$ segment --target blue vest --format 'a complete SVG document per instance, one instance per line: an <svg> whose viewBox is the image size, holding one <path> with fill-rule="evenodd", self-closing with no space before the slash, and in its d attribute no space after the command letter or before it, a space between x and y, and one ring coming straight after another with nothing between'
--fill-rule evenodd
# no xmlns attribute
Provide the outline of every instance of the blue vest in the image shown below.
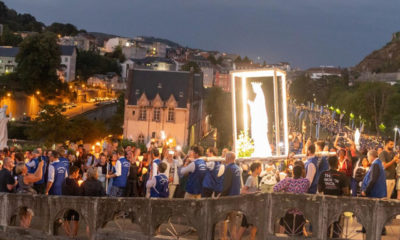
<svg viewBox="0 0 400 240"><path fill-rule="evenodd" d="M329 170L329 164L327 158L328 157L322 157L320 160L318 168L319 172L320 173L324 172L328 170Z"/></svg>
<svg viewBox="0 0 400 240"><path fill-rule="evenodd" d="M362 190L365 191L367 187L371 177L371 174L373 165L378 165L379 169L379 175L378 180L377 180L368 196L368 197L379 198L383 198L387 197L386 177L385 173L384 168L380 159L376 159L372 164L369 170L364 178L362 185Z"/></svg>
<svg viewBox="0 0 400 240"><path fill-rule="evenodd" d="M50 190L50 192L49 190L50 195L62 195L62 185L65 179L67 169L65 167L64 163L60 162L54 162L50 164L52 164L54 168L54 181Z"/></svg>
<svg viewBox="0 0 400 240"><path fill-rule="evenodd" d="M152 163L148 165L150 166L148 167L149 169L149 173L151 173L153 164L154 163L158 165L161 163L161 160L157 158L158 159L154 159Z"/></svg>
<svg viewBox="0 0 400 240"><path fill-rule="evenodd" d="M308 159L305 164L306 173L307 173L308 167L308 165L312 163L315 167L315 171L316 171L313 179L308 191L308 193L313 194L315 194L317 191L317 186L319 178L320 172L318 168L318 159L317 157L313 157Z"/></svg>
<svg viewBox="0 0 400 240"><path fill-rule="evenodd" d="M130 163L127 159L123 158L121 158L117 161L120 161L121 165L121 175L117 177L114 178L113 185L114 186L118 187L123 188L126 186L128 173L129 173Z"/></svg>
<svg viewBox="0 0 400 240"><path fill-rule="evenodd" d="M189 176L186 185L186 192L190 193L191 194L201 194L202 190L202 185L204 177L207 171L207 168L205 163L203 159L198 159L194 161L195 167L195 171L189 174Z"/></svg>
<svg viewBox="0 0 400 240"><path fill-rule="evenodd" d="M66 168L69 174L69 160L67 158L61 157L60 156L59 161L63 163Z"/></svg>
<svg viewBox="0 0 400 240"><path fill-rule="evenodd" d="M168 198L169 194L168 183L169 183L168 179L164 174L160 174L155 176L156 182L156 186L151 188L150 191L150 197L155 198Z"/></svg>
<svg viewBox="0 0 400 240"><path fill-rule="evenodd" d="M223 175L219 177L218 176L219 170L221 166L221 163L219 162L215 162L215 164L213 170L210 171L210 170L207 171L203 181L203 188L207 188L213 190L213 191L218 193L222 192L223 184Z"/></svg>
<svg viewBox="0 0 400 240"><path fill-rule="evenodd" d="M241 181L240 172L240 168L234 163L232 163L226 166L225 172L230 171L232 172L232 183L231 188L229 192L228 196L231 196L240 195Z"/></svg>
<svg viewBox="0 0 400 240"><path fill-rule="evenodd" d="M46 160L42 155L42 161L44 161L42 172L42 179L34 183L35 184L41 184L45 183L45 173L47 168L47 164ZM39 162L38 158L35 158L30 160L35 162L35 167L27 167L28 169L28 173L30 173L34 174L38 168Z"/></svg>

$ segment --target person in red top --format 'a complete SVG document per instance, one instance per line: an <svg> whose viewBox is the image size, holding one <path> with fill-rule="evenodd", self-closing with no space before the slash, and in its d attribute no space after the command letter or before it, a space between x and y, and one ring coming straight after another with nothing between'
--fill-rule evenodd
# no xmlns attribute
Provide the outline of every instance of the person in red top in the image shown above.
<svg viewBox="0 0 400 240"><path fill-rule="evenodd" d="M339 164L338 171L344 173L346 176L350 178L352 175L352 163L351 152L344 149L340 149L338 153L339 157L338 156L339 162Z"/></svg>

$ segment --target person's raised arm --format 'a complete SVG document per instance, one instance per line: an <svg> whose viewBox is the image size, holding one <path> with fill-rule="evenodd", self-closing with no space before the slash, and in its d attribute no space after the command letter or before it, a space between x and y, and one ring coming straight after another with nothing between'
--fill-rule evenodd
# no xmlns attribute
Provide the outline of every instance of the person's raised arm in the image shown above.
<svg viewBox="0 0 400 240"><path fill-rule="evenodd" d="M38 181L42 179L43 173L43 169L44 161L40 161L42 162L39 162L38 167L35 172L34 174L27 174L24 178L24 183L27 184L33 183Z"/></svg>

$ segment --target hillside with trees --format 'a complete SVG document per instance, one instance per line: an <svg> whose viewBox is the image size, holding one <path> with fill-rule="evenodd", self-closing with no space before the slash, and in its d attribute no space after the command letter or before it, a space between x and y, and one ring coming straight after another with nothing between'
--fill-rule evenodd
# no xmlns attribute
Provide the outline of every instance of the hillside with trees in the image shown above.
<svg viewBox="0 0 400 240"><path fill-rule="evenodd" d="M358 72L386 73L391 72L395 72L400 71L400 32L393 33L392 40L385 45L385 46L378 50L374 51L363 59L359 64L354 67L354 70Z"/></svg>

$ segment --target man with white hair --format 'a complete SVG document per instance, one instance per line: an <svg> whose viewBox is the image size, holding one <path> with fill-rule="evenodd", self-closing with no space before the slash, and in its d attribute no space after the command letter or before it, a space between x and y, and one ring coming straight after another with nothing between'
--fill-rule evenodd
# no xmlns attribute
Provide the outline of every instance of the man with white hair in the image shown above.
<svg viewBox="0 0 400 240"><path fill-rule="evenodd" d="M386 177L384 168L382 162L378 157L378 151L372 150L368 152L368 161L371 162L371 166L364 179L362 185L362 196L374 198L386 198L387 196Z"/></svg>

